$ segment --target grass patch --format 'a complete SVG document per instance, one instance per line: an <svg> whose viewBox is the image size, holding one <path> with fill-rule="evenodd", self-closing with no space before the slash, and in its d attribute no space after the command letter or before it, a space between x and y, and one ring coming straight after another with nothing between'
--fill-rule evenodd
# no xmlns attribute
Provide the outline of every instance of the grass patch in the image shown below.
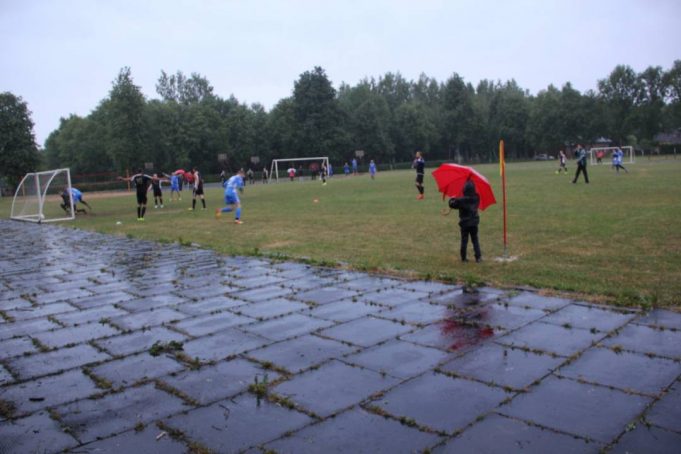
<svg viewBox="0 0 681 454"><path fill-rule="evenodd" d="M591 184L570 184L572 175L555 175L555 162L512 163L507 165L508 225L509 254L518 258L511 262L497 262L493 258L503 256L502 209L499 203L481 213L480 235L483 263L461 263L458 256L459 232L456 213L440 216L443 203L427 168L426 199L417 202L413 171L382 172L377 178L334 176L326 186L313 182L247 186L242 198L244 225L233 225L231 216L214 219L213 208L223 206L221 188L206 189L208 210L186 211L192 200L169 203L164 209L149 211L145 223L136 223L135 194L96 198L94 213L80 216L69 225L89 230L158 241L176 237L182 246L196 243L224 254L284 257L315 265L348 267L404 276L446 277L472 288L484 284L508 289L526 286L570 293L591 301L631 307L678 306L681 292L681 239L677 226L681 224L678 189L681 160L653 161L642 160L631 166L630 173L618 176L606 165L589 167ZM480 165L475 168L488 177L500 201L502 195L497 165ZM0 213L8 216L11 198L0 201Z"/></svg>

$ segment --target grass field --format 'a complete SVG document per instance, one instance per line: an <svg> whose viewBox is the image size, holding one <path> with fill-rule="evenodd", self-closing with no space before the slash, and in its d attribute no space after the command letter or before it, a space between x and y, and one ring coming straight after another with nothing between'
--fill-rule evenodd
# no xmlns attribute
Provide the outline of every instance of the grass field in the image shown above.
<svg viewBox="0 0 681 454"><path fill-rule="evenodd" d="M85 194L95 211L63 225L151 240L190 242L225 253L290 258L325 264L340 264L357 269L474 284L484 283L505 288L528 286L552 292L575 293L577 297L593 301L630 306L681 306L681 161L642 161L628 166L630 173L617 176L608 165L588 167L592 184L570 184L575 169L572 164L569 175L555 175L556 162L515 163L507 166L508 194L509 253L518 259L504 264L494 260L503 254L501 192L498 165L482 165L477 167L492 183L499 203L481 213L480 232L484 263L461 263L458 256L459 238L457 211L443 217L439 211L445 206L427 167L425 200L417 202L413 171L382 172L373 182L367 174L356 177L334 176L325 188L318 181L247 186L242 196L244 225L233 225L231 212L218 221L214 217L214 209L222 206L222 189L207 190L208 210L186 211L191 203L190 193L184 190L182 203L170 203L167 188L165 209L148 208L145 223L136 222L134 193L107 197ZM1 201L2 215L9 216L9 199Z"/></svg>

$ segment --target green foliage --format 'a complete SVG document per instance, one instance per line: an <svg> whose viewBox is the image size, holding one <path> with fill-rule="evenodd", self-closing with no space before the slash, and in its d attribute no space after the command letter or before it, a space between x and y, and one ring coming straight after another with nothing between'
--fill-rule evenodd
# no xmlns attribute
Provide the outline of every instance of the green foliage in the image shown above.
<svg viewBox="0 0 681 454"><path fill-rule="evenodd" d="M27 105L22 99L8 92L0 93L0 177L6 177L10 186L16 185L27 172L38 170L40 159L33 132L33 122Z"/></svg>

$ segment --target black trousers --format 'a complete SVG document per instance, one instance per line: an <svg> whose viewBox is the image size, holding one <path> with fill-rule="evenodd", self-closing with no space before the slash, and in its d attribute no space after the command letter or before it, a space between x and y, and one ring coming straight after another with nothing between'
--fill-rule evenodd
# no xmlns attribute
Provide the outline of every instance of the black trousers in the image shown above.
<svg viewBox="0 0 681 454"><path fill-rule="evenodd" d="M473 244L474 251L476 260L481 258L481 252L478 235L478 226L466 227L461 226L461 247L460 252L462 260L466 260L467 255L467 251L469 236Z"/></svg>
<svg viewBox="0 0 681 454"><path fill-rule="evenodd" d="M587 172L586 165L578 164L577 170L575 176L573 180L573 183L577 183L576 182L581 172L583 172L585 181L587 183L589 183L588 175Z"/></svg>

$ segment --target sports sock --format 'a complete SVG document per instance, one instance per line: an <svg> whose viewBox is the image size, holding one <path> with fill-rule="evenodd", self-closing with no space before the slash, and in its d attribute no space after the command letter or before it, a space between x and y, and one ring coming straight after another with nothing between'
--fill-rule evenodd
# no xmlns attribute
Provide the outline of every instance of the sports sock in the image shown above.
<svg viewBox="0 0 681 454"><path fill-rule="evenodd" d="M206 204L205 199L201 199L202 205L204 209L206 208Z"/></svg>
<svg viewBox="0 0 681 454"><path fill-rule="evenodd" d="M241 215L241 209L240 207L236 209L235 215L235 219L240 219Z"/></svg>
<svg viewBox="0 0 681 454"><path fill-rule="evenodd" d="M192 202L192 209L194 209L196 204L196 199L193 199Z"/></svg>
<svg viewBox="0 0 681 454"><path fill-rule="evenodd" d="M144 218L145 213L146 209L146 206L142 206L141 211L141 218Z"/></svg>
<svg viewBox="0 0 681 454"><path fill-rule="evenodd" d="M138 206L137 209L137 218L140 218L141 216L141 207Z"/></svg>
<svg viewBox="0 0 681 454"><path fill-rule="evenodd" d="M223 207L221 211L224 212L231 212L232 210L232 208L230 207L225 207L224 209Z"/></svg>

